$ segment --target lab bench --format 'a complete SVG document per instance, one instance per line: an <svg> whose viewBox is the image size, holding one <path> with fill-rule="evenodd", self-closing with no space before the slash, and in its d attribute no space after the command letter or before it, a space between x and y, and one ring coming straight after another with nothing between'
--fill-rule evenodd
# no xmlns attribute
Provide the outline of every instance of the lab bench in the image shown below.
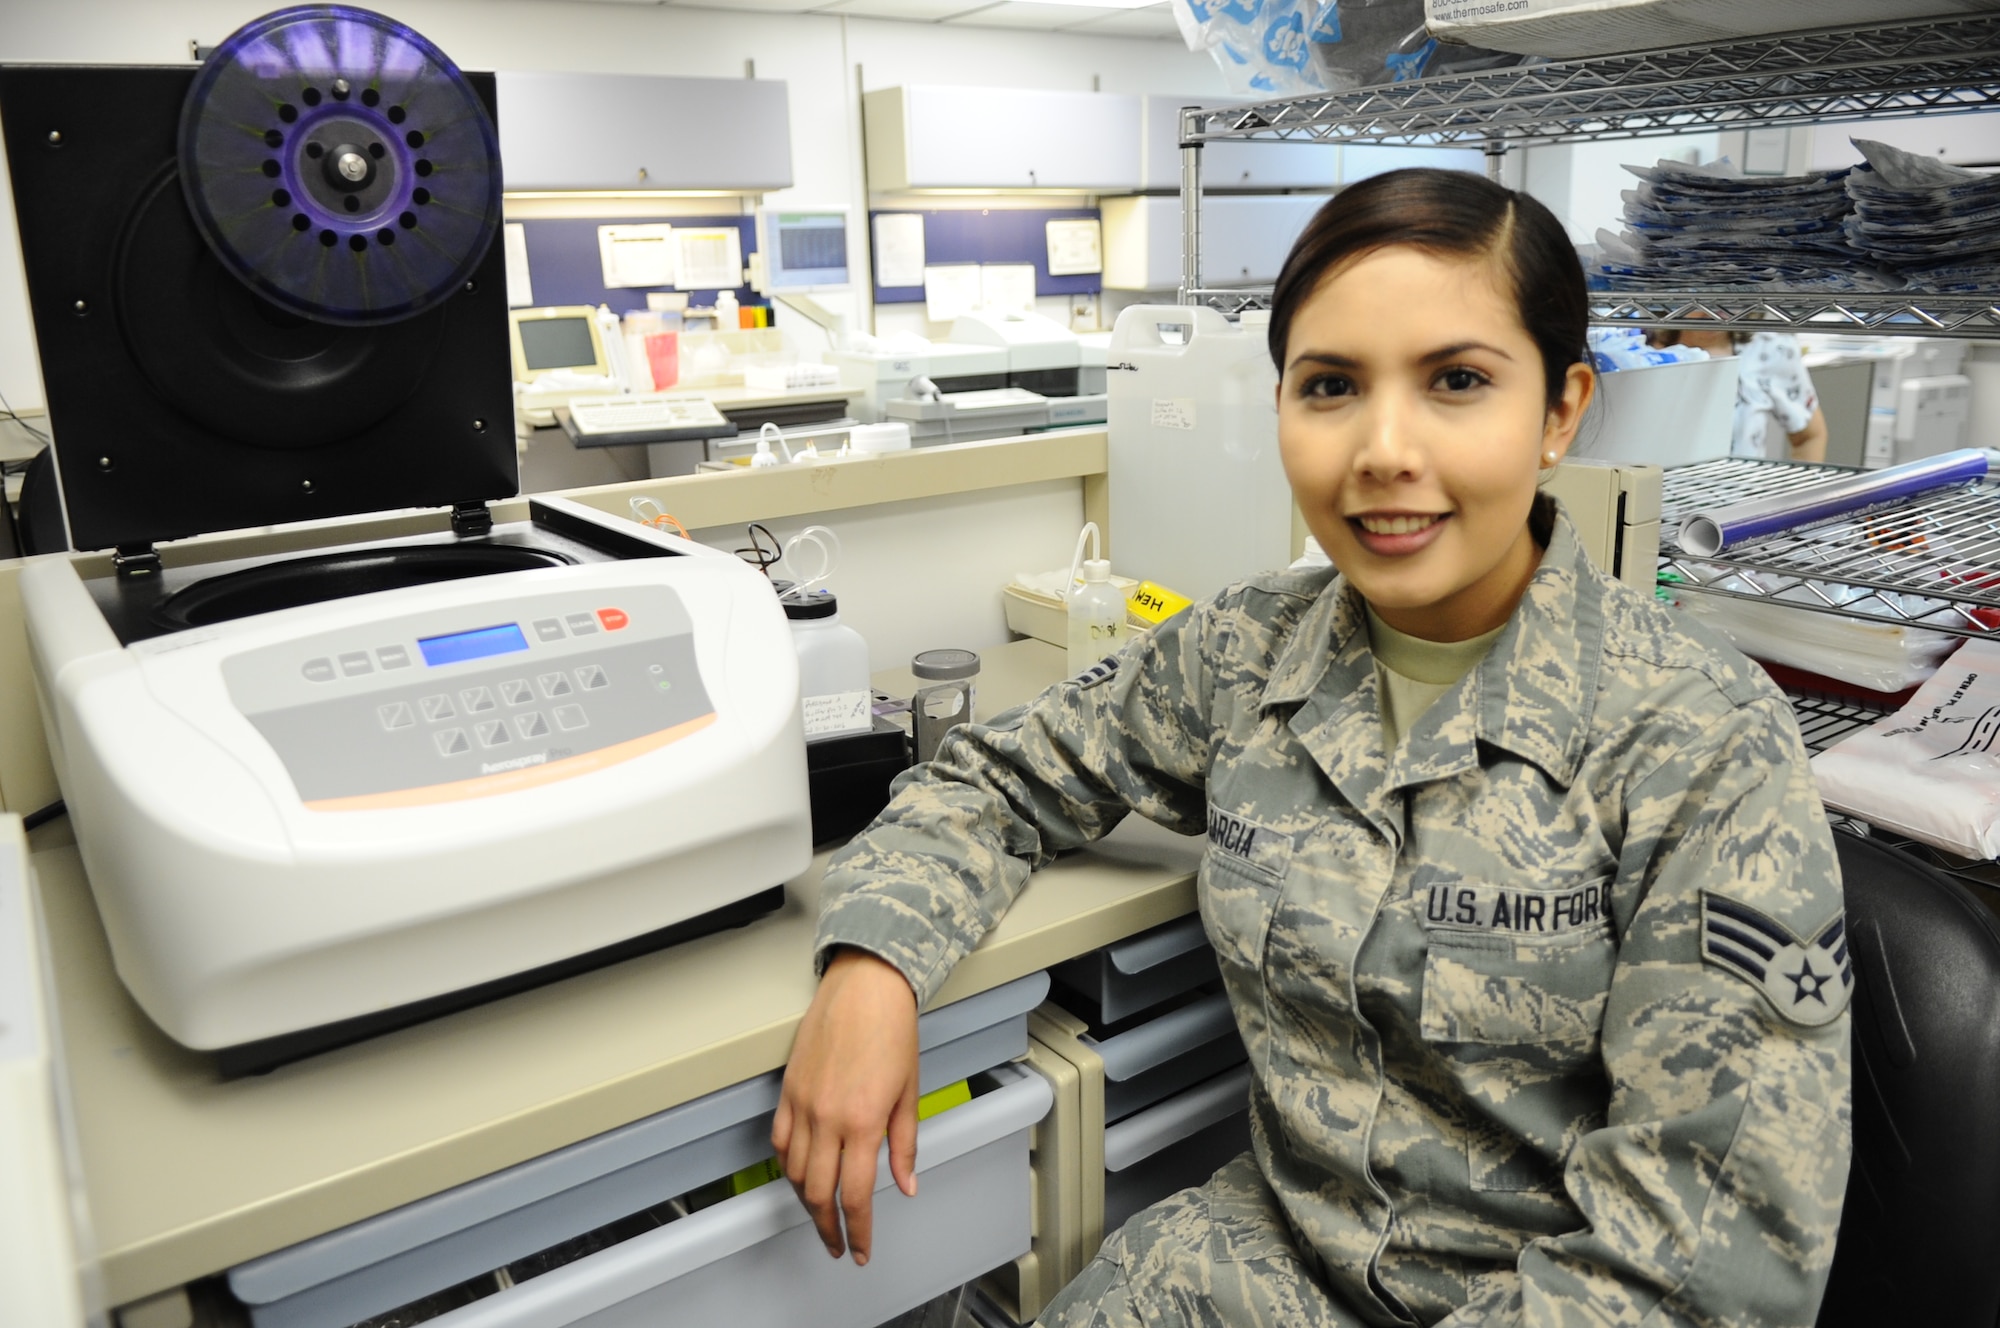
<svg viewBox="0 0 2000 1328"><path fill-rule="evenodd" d="M734 1130L750 1152L814 983L810 958L825 851L786 888L783 908L758 922L282 1067L264 1076L223 1082L207 1058L174 1045L148 1022L119 984L66 821L55 821L32 836L93 1237L109 1305L120 1306L289 1251L331 1249L362 1238L380 1241L448 1194L608 1146L683 1112L683 1141ZM1010 991L1035 997L1044 970L1191 913L1200 845L1132 817L1107 839L1038 871L1002 922L957 968L926 1014L927 1028ZM679 1222L519 1287L464 1323L570 1322L537 1301L568 1287L655 1310L631 1293L726 1258L732 1271L676 1283L675 1304L711 1304L700 1286L754 1286L772 1259L819 1271L798 1286L860 1307L870 1273L884 1283L911 1261L885 1258L820 1285L832 1268L783 1185L745 1193L693 1221ZM974 1267L925 1270L962 1278L1019 1254L1026 1229L995 1232L965 1195L994 1191L996 1213L1028 1206L1025 1130L1048 1109L1049 1092L1001 1060L984 1056L979 1098L925 1123L919 1199L881 1195L883 1247L963 1227ZM987 716L1030 696L1062 672L1062 652L1032 639L982 651L978 712ZM375 1265L346 1254L325 1265L352 1277ZM892 672L875 679L890 692L911 681ZM1029 1018L1025 1004L999 1021Z"/></svg>

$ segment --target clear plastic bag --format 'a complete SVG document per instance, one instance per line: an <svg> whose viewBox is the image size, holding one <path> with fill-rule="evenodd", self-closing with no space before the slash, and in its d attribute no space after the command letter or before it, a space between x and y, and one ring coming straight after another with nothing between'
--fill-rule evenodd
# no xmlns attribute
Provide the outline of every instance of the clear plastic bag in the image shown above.
<svg viewBox="0 0 2000 1328"><path fill-rule="evenodd" d="M1971 859L2000 857L2000 714L2000 644L1971 640L1897 713L1848 737L1811 759L1823 801L1830 808Z"/></svg>
<svg viewBox="0 0 2000 1328"><path fill-rule="evenodd" d="M1339 91L1445 73L1463 72L1523 63L1530 57L1437 41L1425 28L1423 0L1173 0L1172 8L1189 50L1210 50L1234 95L1245 97L1295 96L1326 90Z"/></svg>
<svg viewBox="0 0 2000 1328"><path fill-rule="evenodd" d="M1675 606L1721 634L1746 655L1810 672L1873 691L1893 694L1927 681L1964 640L1950 634L1785 606L1771 601L1746 601L1693 592L1680 595Z"/></svg>

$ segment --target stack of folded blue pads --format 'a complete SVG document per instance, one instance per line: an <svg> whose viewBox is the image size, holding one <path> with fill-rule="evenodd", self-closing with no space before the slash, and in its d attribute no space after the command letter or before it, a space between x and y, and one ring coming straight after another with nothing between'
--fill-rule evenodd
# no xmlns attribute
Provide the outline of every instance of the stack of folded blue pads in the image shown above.
<svg viewBox="0 0 2000 1328"><path fill-rule="evenodd" d="M1893 289L1900 284L1895 277L1869 269L1850 246L1847 228L1854 206L1846 187L1848 168L1781 177L1746 177L1727 161L1702 166L1664 160L1651 167L1627 166L1642 184L1624 193L1625 232L1598 231L1599 253L1591 283L1601 288L1670 289L1753 283L1795 285L1843 291Z"/></svg>
<svg viewBox="0 0 2000 1328"><path fill-rule="evenodd" d="M1856 139L1854 143L1868 160L1845 181L1855 209L1844 225L1848 240L1865 262L1899 274L1910 288L1931 292L1990 291L2000 284L2000 177L1956 167L1882 143Z"/></svg>

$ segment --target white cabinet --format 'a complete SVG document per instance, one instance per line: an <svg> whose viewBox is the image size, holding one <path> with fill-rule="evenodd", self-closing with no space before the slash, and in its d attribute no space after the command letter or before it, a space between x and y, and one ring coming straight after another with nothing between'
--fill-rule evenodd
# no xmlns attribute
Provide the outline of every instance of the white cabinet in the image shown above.
<svg viewBox="0 0 2000 1328"><path fill-rule="evenodd" d="M721 190L759 193L792 185L787 86L783 81L501 71L498 75L499 129L505 187L510 190Z"/></svg>
<svg viewBox="0 0 2000 1328"><path fill-rule="evenodd" d="M934 188L978 189L1065 188L1096 191L1133 189L1139 184L1140 102L1136 96L1099 93L913 85L865 93L862 97L870 190L878 193Z"/></svg>
<svg viewBox="0 0 2000 1328"><path fill-rule="evenodd" d="M1270 190L1301 188L1329 189L1340 182L1341 147L1337 144L1218 142L1204 147L1202 165L1204 189ZM1179 114L1183 107L1215 104L1211 97L1150 95L1144 98L1142 190L1179 190L1180 182Z"/></svg>
<svg viewBox="0 0 2000 1328"><path fill-rule="evenodd" d="M1319 195L1209 196L1202 203L1202 275L1204 282L1218 286L1273 283L1298 234L1327 199ZM1101 201L1104 245L1103 286L1111 290L1166 291L1179 286L1181 258L1181 215L1178 197L1113 197Z"/></svg>

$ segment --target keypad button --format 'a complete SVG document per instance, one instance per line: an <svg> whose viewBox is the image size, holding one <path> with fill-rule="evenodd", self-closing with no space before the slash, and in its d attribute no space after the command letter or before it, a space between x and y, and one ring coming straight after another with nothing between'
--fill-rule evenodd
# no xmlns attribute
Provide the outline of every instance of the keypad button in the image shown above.
<svg viewBox="0 0 2000 1328"><path fill-rule="evenodd" d="M458 693L465 710L470 715L495 709L497 704L490 689L484 686L464 688Z"/></svg>
<svg viewBox="0 0 2000 1328"><path fill-rule="evenodd" d="M566 674L558 672L552 672L539 675L537 680L544 696L550 699L573 694L574 690Z"/></svg>
<svg viewBox="0 0 2000 1328"><path fill-rule="evenodd" d="M567 634L561 622L553 618L534 620L533 627L539 640L545 643L560 641Z"/></svg>
<svg viewBox="0 0 2000 1328"><path fill-rule="evenodd" d="M301 671L306 680L317 683L329 682L335 680L336 672L332 659L324 657L317 657L304 662Z"/></svg>
<svg viewBox="0 0 2000 1328"><path fill-rule="evenodd" d="M357 676L373 672L374 664L367 652L349 652L339 655L339 664L342 672L347 676Z"/></svg>
<svg viewBox="0 0 2000 1328"><path fill-rule="evenodd" d="M505 720L487 720L479 722L475 727L480 741L485 747L494 747L505 744L511 741Z"/></svg>
<svg viewBox="0 0 2000 1328"><path fill-rule="evenodd" d="M558 726L567 731L582 729L587 726L588 720L583 707L574 703L554 707L553 716Z"/></svg>
<svg viewBox="0 0 2000 1328"><path fill-rule="evenodd" d="M629 624L629 617L623 609L613 608L604 608L597 610L596 616L606 631L614 631L622 629Z"/></svg>
<svg viewBox="0 0 2000 1328"><path fill-rule="evenodd" d="M597 620L589 613L568 614L565 620L571 633L578 636L593 634L599 630Z"/></svg>
<svg viewBox="0 0 2000 1328"><path fill-rule="evenodd" d="M532 739L548 736L549 728L543 715L538 712L531 712L515 717L514 724L519 736L524 739Z"/></svg>
<svg viewBox="0 0 2000 1328"><path fill-rule="evenodd" d="M426 721L434 723L455 717L456 712L448 695L438 694L421 698L419 705Z"/></svg>
<svg viewBox="0 0 2000 1328"><path fill-rule="evenodd" d="M471 748L462 729L455 727L436 731L433 735L434 742L440 754L447 757L468 752Z"/></svg>
<svg viewBox="0 0 2000 1328"><path fill-rule="evenodd" d="M515 706L527 704L534 700L535 694L531 683L526 679L514 679L503 681L500 685L500 694L508 706Z"/></svg>
<svg viewBox="0 0 2000 1328"><path fill-rule="evenodd" d="M413 726L415 722L415 716L408 702L398 701L378 706L378 716L383 730L394 731Z"/></svg>
<svg viewBox="0 0 2000 1328"><path fill-rule="evenodd" d="M410 660L407 650L400 645L377 648L375 654L380 666L385 670L399 669L409 666Z"/></svg>
<svg viewBox="0 0 2000 1328"><path fill-rule="evenodd" d="M602 667L597 665L586 665L576 669L575 673L579 683L584 690L595 690L605 688L610 684L608 678Z"/></svg>

